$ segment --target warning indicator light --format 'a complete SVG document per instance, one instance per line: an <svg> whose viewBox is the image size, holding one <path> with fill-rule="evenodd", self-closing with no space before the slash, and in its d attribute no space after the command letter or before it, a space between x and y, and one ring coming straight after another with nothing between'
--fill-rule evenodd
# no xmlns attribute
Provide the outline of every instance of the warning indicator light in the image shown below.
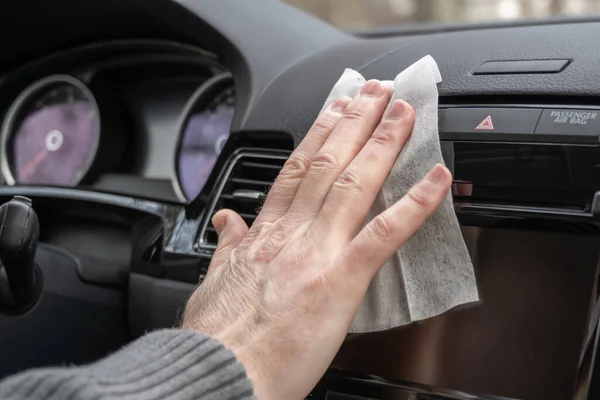
<svg viewBox="0 0 600 400"><path fill-rule="evenodd" d="M493 121L491 115L489 115L474 129L477 130L494 130L494 126Z"/></svg>

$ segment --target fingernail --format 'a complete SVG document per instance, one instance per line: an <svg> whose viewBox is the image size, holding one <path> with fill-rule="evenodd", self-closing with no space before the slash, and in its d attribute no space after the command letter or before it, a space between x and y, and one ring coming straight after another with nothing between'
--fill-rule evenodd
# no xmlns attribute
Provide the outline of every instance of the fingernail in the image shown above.
<svg viewBox="0 0 600 400"><path fill-rule="evenodd" d="M447 175L445 169L445 167L440 164L437 164L430 172L428 176L428 179L432 182L436 184L440 184L445 183Z"/></svg>
<svg viewBox="0 0 600 400"><path fill-rule="evenodd" d="M344 96L340 98L336 100L335 100L331 106L331 111L337 113L344 113L349 104L352 99L350 97Z"/></svg>
<svg viewBox="0 0 600 400"><path fill-rule="evenodd" d="M212 219L212 223L214 227L217 232L217 235L220 236L222 231L223 231L227 223L228 215L227 213L222 213L220 214L216 214Z"/></svg>
<svg viewBox="0 0 600 400"><path fill-rule="evenodd" d="M366 82L361 89L360 93L363 95L374 97L378 97L382 96L385 92L385 87L377 80L371 80L367 82Z"/></svg>
<svg viewBox="0 0 600 400"><path fill-rule="evenodd" d="M405 102L401 100L396 100L390 107L386 113L383 119L392 120L397 120L403 118L409 112L410 106Z"/></svg>

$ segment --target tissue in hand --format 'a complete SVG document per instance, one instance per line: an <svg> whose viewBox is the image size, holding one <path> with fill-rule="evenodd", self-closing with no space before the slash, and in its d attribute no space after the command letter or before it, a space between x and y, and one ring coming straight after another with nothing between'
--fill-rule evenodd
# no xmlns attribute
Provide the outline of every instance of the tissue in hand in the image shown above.
<svg viewBox="0 0 600 400"><path fill-rule="evenodd" d="M372 282L349 331L355 333L386 330L438 315L454 307L479 300L473 266L454 211L450 192L444 203L383 267ZM438 133L438 96L437 85L442 79L436 63L431 56L427 56L397 75L394 81L383 82L394 92L390 104L397 99L404 99L415 109L415 122L412 134L398 158L371 209L366 222L370 220L404 196L412 186L422 179L435 164L443 162ZM324 107L341 96L354 97L366 81L358 71L347 69L331 91Z"/></svg>

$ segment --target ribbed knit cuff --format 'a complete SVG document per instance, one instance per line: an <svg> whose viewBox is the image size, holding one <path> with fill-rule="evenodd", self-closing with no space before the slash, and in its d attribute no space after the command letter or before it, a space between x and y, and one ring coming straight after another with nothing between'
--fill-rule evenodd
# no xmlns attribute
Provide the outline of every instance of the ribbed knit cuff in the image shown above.
<svg viewBox="0 0 600 400"><path fill-rule="evenodd" d="M106 358L84 367L48 368L25 372L0 382L0 399L75 399L79 400L104 398L140 400L157 399L190 400L194 399L209 400L255 400L252 384L246 375L245 369L236 359L233 353L216 340L190 331L175 329L157 331L148 334Z"/></svg>

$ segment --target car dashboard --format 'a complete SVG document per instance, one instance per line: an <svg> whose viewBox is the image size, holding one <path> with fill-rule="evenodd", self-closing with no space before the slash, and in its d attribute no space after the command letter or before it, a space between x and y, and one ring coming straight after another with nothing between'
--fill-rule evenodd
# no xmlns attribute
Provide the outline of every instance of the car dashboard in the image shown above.
<svg viewBox="0 0 600 400"><path fill-rule="evenodd" d="M1 13L0 106L0 196L3 202L20 195L31 199L40 221L40 239L36 259L44 277L44 291L37 306L16 318L0 305L0 340L3 344L0 377L37 366L91 362L148 331L178 324L183 304L205 275L218 240L210 218L220 208L234 208L251 226L268 190L288 156L307 132L330 90L345 68L354 68L368 78L389 79L425 55L433 55L441 70L439 122L443 158L454 175L453 193L457 214L474 263L483 301L477 307L452 311L441 317L389 331L363 335L349 335L330 370L311 394L311 399L344 400L517 398L522 399L594 399L600 389L600 371L595 362L599 344L597 294L600 224L600 75L598 71L600 20L595 18L382 30L357 34L342 32L280 2L136 0L83 2L58 0L52 8L24 0ZM23 34L33 27L48 33L29 38Z"/></svg>

